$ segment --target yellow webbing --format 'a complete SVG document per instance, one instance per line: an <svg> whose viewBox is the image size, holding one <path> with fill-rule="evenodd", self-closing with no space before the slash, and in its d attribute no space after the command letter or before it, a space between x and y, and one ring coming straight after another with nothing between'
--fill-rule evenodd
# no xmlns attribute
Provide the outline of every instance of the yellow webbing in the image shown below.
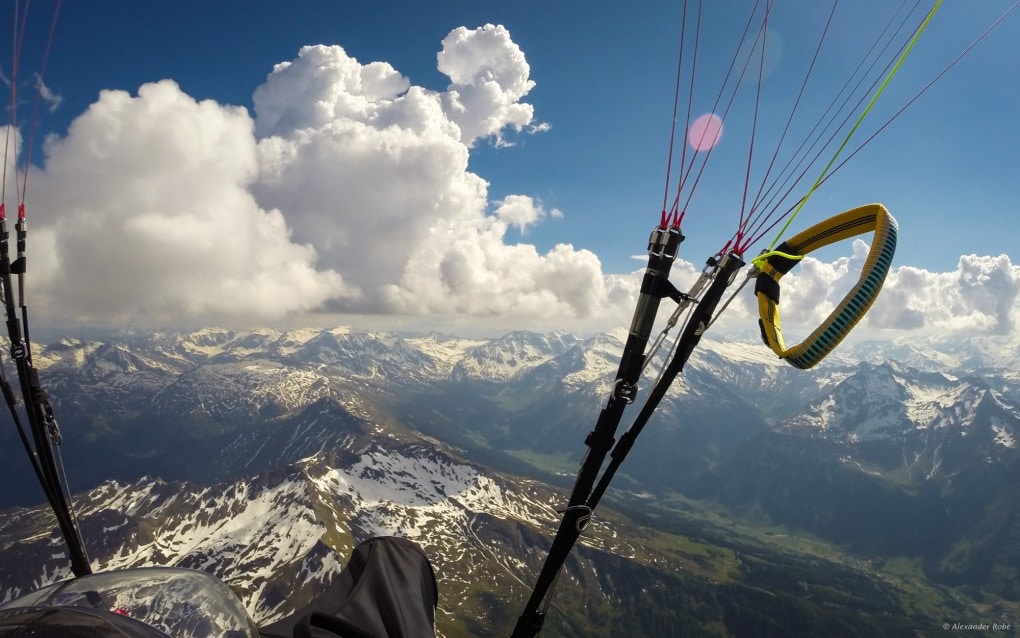
<svg viewBox="0 0 1020 638"><path fill-rule="evenodd" d="M877 297L890 267L895 250L897 235L897 224L882 204L875 203L863 206L842 213L813 226L784 242L755 261L760 271L757 276L755 292L758 299L759 321L763 340L777 355L796 367L806 369L815 365L836 347L865 314ZM779 281L803 256L818 248L874 230L874 238L858 281L820 326L799 344L787 349L781 334L779 308Z"/></svg>

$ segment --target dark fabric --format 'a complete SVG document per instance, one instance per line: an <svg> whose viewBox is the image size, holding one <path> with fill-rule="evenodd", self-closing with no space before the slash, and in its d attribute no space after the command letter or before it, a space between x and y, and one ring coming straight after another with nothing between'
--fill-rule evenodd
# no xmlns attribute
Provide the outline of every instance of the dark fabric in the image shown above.
<svg viewBox="0 0 1020 638"><path fill-rule="evenodd" d="M260 629L260 634L267 638L336 638L435 638L435 613L438 602L438 590L433 570L423 550L416 544L406 539L391 537L380 537L365 541L355 548L346 567L330 588L319 598L289 617Z"/></svg>
<svg viewBox="0 0 1020 638"><path fill-rule="evenodd" d="M791 259L778 254L772 254L766 259L770 266L783 275L787 274L793 267L799 263L800 259ZM775 248L775 253L781 253L797 255L802 254L800 249L791 246L785 241Z"/></svg>
<svg viewBox="0 0 1020 638"><path fill-rule="evenodd" d="M780 296L780 285L770 274L762 272L756 276L755 290L754 291L756 295L762 293L775 304L779 304Z"/></svg>

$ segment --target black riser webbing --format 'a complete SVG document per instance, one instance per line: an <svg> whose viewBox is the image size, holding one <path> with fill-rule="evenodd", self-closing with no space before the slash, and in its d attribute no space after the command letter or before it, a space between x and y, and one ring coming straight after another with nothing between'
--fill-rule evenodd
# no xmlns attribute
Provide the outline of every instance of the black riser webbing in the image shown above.
<svg viewBox="0 0 1020 638"><path fill-rule="evenodd" d="M585 441L588 448L579 468L578 475L557 533L531 595L512 634L514 638L534 637L540 631L544 618L540 608L555 583L556 577L586 521L588 514L584 508L607 455L615 442L615 434L626 406L633 402L637 383L644 365L644 355L661 299L673 290L667 279L683 238L678 227L662 225L653 230L649 242L649 261L645 271L630 330L610 397Z"/></svg>
<svg viewBox="0 0 1020 638"><path fill-rule="evenodd" d="M710 324L723 294L740 268L744 266L743 260L735 254L731 253L722 257L712 282L693 311L677 343L676 350L672 359L668 364L655 387L650 391L649 396L631 427L623 434L611 454L611 460L586 504L589 510L594 510L618 469L626 457L637 438L651 417L675 379L682 370Z"/></svg>
<svg viewBox="0 0 1020 638"><path fill-rule="evenodd" d="M36 468L44 491L57 519L58 525L68 547L72 571L77 576L91 574L91 568L85 548L65 493L54 455L50 435L55 426L48 399L40 384L37 370L31 365L27 343L23 336L22 329L14 302L14 290L9 252L9 235L4 221L0 221L0 285L3 289L6 322L11 345L11 356L15 363L34 444L33 464Z"/></svg>

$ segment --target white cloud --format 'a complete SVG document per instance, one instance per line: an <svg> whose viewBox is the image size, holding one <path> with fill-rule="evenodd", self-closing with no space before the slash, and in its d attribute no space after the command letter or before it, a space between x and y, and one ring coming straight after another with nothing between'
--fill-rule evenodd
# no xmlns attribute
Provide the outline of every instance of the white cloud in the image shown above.
<svg viewBox="0 0 1020 638"><path fill-rule="evenodd" d="M296 240L311 243L319 249L322 262L345 274L368 294L355 310L383 311L380 290L398 281L412 250L436 221L461 219L470 223L482 217L486 205L487 183L467 170L468 148L459 141L459 130L443 114L437 94L398 82L392 72L376 64L363 66L339 47L305 47L297 60L277 67L255 94L256 130L274 130L274 135L258 141L260 176L253 190L263 206L281 209L294 229ZM286 110L294 94L317 103L319 107ZM364 75L371 75L373 82L363 82Z"/></svg>
<svg viewBox="0 0 1020 638"><path fill-rule="evenodd" d="M265 83L256 89L254 96L255 109L257 114L256 132L260 138L272 135L287 136L299 130L321 128L337 121L353 121L378 127L381 118L388 119L383 112L392 110L393 102L410 88L410 82L386 62L374 62L364 65L347 55L341 47L317 45L302 48L296 60L277 64Z"/></svg>
<svg viewBox="0 0 1020 638"><path fill-rule="evenodd" d="M594 254L562 244L542 255L530 244L508 244L505 236L509 226L525 231L547 217L561 217L560 210L548 211L530 195L510 195L490 205L486 180L468 170L469 145L480 137L498 137L504 128L518 128L532 121L532 108L518 102L533 87L525 58L504 28L489 26L477 30L456 29L445 39L438 66L453 80L446 94L411 85L390 66L379 63L361 64L338 46L305 47L297 59L277 67L255 94L256 130L268 135L259 141L260 177L253 190L262 206L283 210L297 240L313 244L319 250L320 263L336 269L366 294L338 307L346 312L500 315L518 320L590 319L603 311L610 287ZM291 106L297 95L306 105Z"/></svg>
<svg viewBox="0 0 1020 638"><path fill-rule="evenodd" d="M282 213L259 208L248 190L258 168L251 120L243 109L222 106L211 101L196 102L169 80L142 86L136 98L122 91L107 91L73 123L66 137L47 140L47 167L33 176L33 206L40 211L32 235L32 281L47 318L62 322L168 324L199 321L275 320L294 312L311 310L331 298L356 295L336 272L316 270L314 248L292 242Z"/></svg>
<svg viewBox="0 0 1020 638"><path fill-rule="evenodd" d="M437 55L438 69L452 80L442 99L444 113L461 128L461 142L470 146L479 138L495 136L498 144L503 142L502 130L508 126L519 132L534 120L534 106L519 101L536 85L530 78L530 68L521 49L511 40L509 31L505 27L488 24L481 28L470 30L464 27L456 28L443 41L443 50Z"/></svg>
<svg viewBox="0 0 1020 638"><path fill-rule="evenodd" d="M515 226L524 232L545 217L550 216L557 218L562 217L562 213L556 209L548 212L531 197L520 195L510 195L497 204L495 215L498 219L511 226Z"/></svg>
<svg viewBox="0 0 1020 638"><path fill-rule="evenodd" d="M512 226L524 232L545 218L563 215L522 194L489 203L487 181L467 169L470 145L484 136L500 141L505 130L535 130L532 107L520 101L534 87L527 62L505 28L488 25L477 30L455 29L444 41L437 63L452 80L448 91L438 92L416 86L386 62L360 63L338 46L303 47L296 59L277 65L254 94L254 119L243 109L191 98L170 80L144 85L136 95L110 90L74 121L66 137L48 140L46 166L33 178L38 191L35 204L49 211L33 231L33 281L47 316L59 322L162 324L209 322L266 322L311 312L338 311L358 314L424 312L491 316L504 311L521 320L600 317L608 299L619 297L617 280L604 277L593 253L562 244L541 255L532 245L507 243L505 233Z"/></svg>
<svg viewBox="0 0 1020 638"><path fill-rule="evenodd" d="M484 138L499 140L506 130L536 130L532 106L520 102L534 86L525 57L503 27L457 28L444 40L437 64L452 82L443 93L415 85L386 62L360 63L338 46L305 46L294 60L277 65L254 94L254 118L241 108L193 99L170 80L143 85L136 96L109 90L73 122L66 136L47 140L45 168L33 170L30 207L45 213L32 216L30 291L35 315L57 323L164 325L207 323L262 324L332 311L355 316L419 317L423 325L444 316L462 327L467 320L499 329L506 327L606 329L629 324L641 272L608 276L595 253L563 243L546 250L508 239L510 228L523 233L560 212L523 193L490 202L486 179L468 170L471 145ZM1020 270L1005 257L966 256L953 273L933 273L906 266L895 268L866 324L874 329L1011 332L1020 286ZM827 264L808 257L783 280L784 327L809 329L823 319L856 279L868 247L858 240L851 256ZM756 313L749 287L727 311L719 329L753 328ZM685 290L701 269L687 262L676 263L672 279Z"/></svg>
<svg viewBox="0 0 1020 638"><path fill-rule="evenodd" d="M1020 298L1020 266L1012 264L1007 255L993 256L966 255L960 258L955 271L937 273L906 265L892 268L876 301L854 334L874 331L910 333L929 332L973 334L1013 334L1017 327L1014 322ZM808 256L781 280L781 308L783 329L789 343L795 343L823 320L857 281L867 253L867 244L855 239L852 256L826 263ZM756 304L749 287L727 313L726 321L721 323L724 329L737 329L743 324L749 326L757 314Z"/></svg>
<svg viewBox="0 0 1020 638"><path fill-rule="evenodd" d="M507 224L496 218L479 218L474 225L457 222L445 222L433 226L414 252L399 283L388 288L388 300L396 311L412 313L465 313L482 316L523 319L539 318L569 320L602 318L610 307L615 287L622 284L604 276L598 259L593 253L561 243L542 256L531 244L508 245L503 242Z"/></svg>
<svg viewBox="0 0 1020 638"><path fill-rule="evenodd" d="M960 259L954 272L936 273L907 266L898 269L890 275L882 294L871 313L871 321L876 327L902 329L933 329L950 332L1010 334L1016 330L1014 318L1018 310L1018 297L1020 293L1020 265L1013 265L1007 255L991 256L964 255Z"/></svg>
<svg viewBox="0 0 1020 638"><path fill-rule="evenodd" d="M36 86L36 90L41 101L46 104L47 110L53 112L57 110L61 104L63 99L61 95L57 94L49 87L45 84L40 76L36 75L35 82Z"/></svg>

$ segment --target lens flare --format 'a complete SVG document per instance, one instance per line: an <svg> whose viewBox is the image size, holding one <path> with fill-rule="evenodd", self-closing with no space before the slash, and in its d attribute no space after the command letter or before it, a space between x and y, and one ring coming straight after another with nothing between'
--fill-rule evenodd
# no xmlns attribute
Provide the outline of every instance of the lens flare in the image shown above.
<svg viewBox="0 0 1020 638"><path fill-rule="evenodd" d="M722 136L723 130L723 123L721 118L713 113L709 113L699 117L691 124L687 137L689 145L696 151L705 151L711 149L718 143Z"/></svg>

